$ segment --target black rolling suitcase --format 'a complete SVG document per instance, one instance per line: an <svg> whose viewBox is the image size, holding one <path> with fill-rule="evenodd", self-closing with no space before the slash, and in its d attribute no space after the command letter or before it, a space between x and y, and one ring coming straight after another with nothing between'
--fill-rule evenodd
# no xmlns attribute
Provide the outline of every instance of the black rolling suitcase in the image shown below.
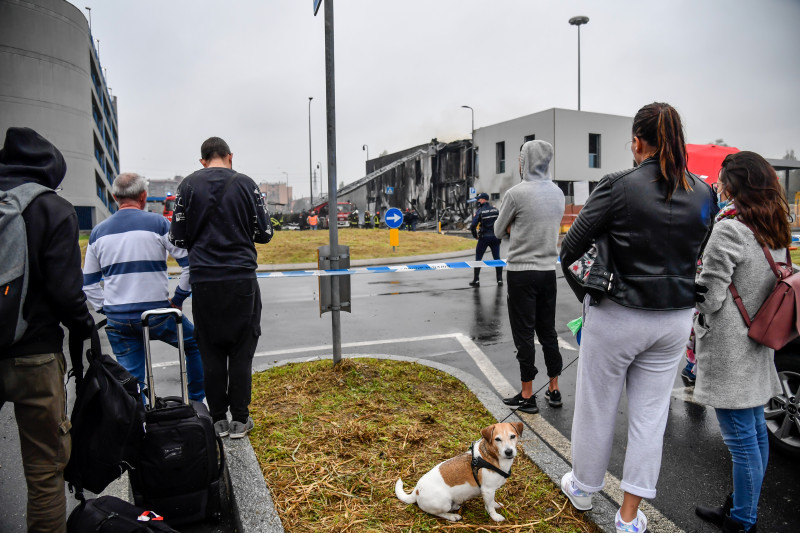
<svg viewBox="0 0 800 533"><path fill-rule="evenodd" d="M176 309L157 309L143 313L142 320L146 357L149 406L146 411L146 434L141 446L138 464L129 476L136 505L150 509L161 515L172 524L178 525L208 519L218 519L220 512L220 493L224 463L224 451L221 440L215 433L212 419L206 406L202 402L188 401L186 366L183 344L182 313ZM149 320L167 314L172 314L177 322L182 397L157 397L154 388L149 332Z"/></svg>

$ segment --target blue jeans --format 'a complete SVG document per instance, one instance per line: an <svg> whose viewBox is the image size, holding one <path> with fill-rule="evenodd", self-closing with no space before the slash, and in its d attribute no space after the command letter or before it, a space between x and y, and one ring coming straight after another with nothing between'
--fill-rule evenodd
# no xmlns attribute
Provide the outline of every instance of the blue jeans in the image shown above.
<svg viewBox="0 0 800 533"><path fill-rule="evenodd" d="M140 386L145 387L145 351L141 319L117 321L109 318L106 333L117 361L140 382ZM194 336L194 325L184 316L183 321L184 349L185 353L188 384L188 393L191 400L201 401L205 398L204 385L204 376L201 358ZM173 316L162 316L150 321L150 339L163 341L177 348L177 326Z"/></svg>
<svg viewBox="0 0 800 533"><path fill-rule="evenodd" d="M724 442L728 447L732 457L734 490L733 497L733 506L730 512L730 517L749 529L756 523L758 503L763 479L767 468L769 451L763 406L744 409L715 409Z"/></svg>

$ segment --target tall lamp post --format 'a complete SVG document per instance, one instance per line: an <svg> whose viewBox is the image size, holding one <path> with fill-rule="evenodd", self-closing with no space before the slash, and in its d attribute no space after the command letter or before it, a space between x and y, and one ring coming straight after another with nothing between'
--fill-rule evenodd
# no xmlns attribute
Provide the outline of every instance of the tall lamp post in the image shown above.
<svg viewBox="0 0 800 533"><path fill-rule="evenodd" d="M368 146L369 145L365 144L363 145L362 146L362 151L366 151L366 159L369 160L369 155Z"/></svg>
<svg viewBox="0 0 800 533"><path fill-rule="evenodd" d="M91 7L86 6L84 9L87 10L88 14L89 30L91 36L92 23L91 18Z"/></svg>
<svg viewBox="0 0 800 533"><path fill-rule="evenodd" d="M580 52L580 26L589 22L589 18L585 16L576 16L569 19L569 24L574 25L578 27L578 111L582 110L581 109L581 91L580 87L581 83Z"/></svg>
<svg viewBox="0 0 800 533"><path fill-rule="evenodd" d="M313 209L313 186L312 163L312 156L311 133L311 102L313 99L313 97L308 97L308 115L309 157L309 169L310 191L310 204Z"/></svg>
<svg viewBox="0 0 800 533"><path fill-rule="evenodd" d="M474 110L471 106L463 105L460 107L469 109L471 112L471 127L472 161L472 177L475 178L476 176L476 167L475 169L476 163L475 151L474 138Z"/></svg>

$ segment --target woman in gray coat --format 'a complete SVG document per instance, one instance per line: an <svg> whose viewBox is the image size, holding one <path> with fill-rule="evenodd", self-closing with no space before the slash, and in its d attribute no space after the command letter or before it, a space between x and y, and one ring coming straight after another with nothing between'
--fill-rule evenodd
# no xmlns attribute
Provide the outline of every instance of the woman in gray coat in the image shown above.
<svg viewBox="0 0 800 533"><path fill-rule="evenodd" d="M758 500L768 458L768 441L763 406L781 390L774 362L774 350L750 339L744 320L729 291L729 284L734 284L750 317L754 316L775 285L776 279L765 256L764 246L777 262L786 260L786 249L791 241L788 206L774 169L760 156L752 152L741 152L725 157L718 181L718 193L721 201L727 202L717 215L714 227L702 257L702 265L697 277L698 315L695 321L697 372L694 400L714 407L724 441L732 455L734 490L722 507L697 507L696 512L700 517L721 527L724 532L756 532Z"/></svg>

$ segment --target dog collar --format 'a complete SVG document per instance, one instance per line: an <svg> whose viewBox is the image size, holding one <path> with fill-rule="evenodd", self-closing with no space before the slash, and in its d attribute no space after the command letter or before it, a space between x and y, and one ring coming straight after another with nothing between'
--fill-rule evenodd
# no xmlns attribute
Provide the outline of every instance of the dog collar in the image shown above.
<svg viewBox="0 0 800 533"><path fill-rule="evenodd" d="M471 467L474 478L479 488L481 487L478 477L478 471L482 468L489 469L506 478L510 477L510 471L507 473L484 459L480 456L476 457L474 451L475 443L474 441L470 447L471 463Z"/></svg>

